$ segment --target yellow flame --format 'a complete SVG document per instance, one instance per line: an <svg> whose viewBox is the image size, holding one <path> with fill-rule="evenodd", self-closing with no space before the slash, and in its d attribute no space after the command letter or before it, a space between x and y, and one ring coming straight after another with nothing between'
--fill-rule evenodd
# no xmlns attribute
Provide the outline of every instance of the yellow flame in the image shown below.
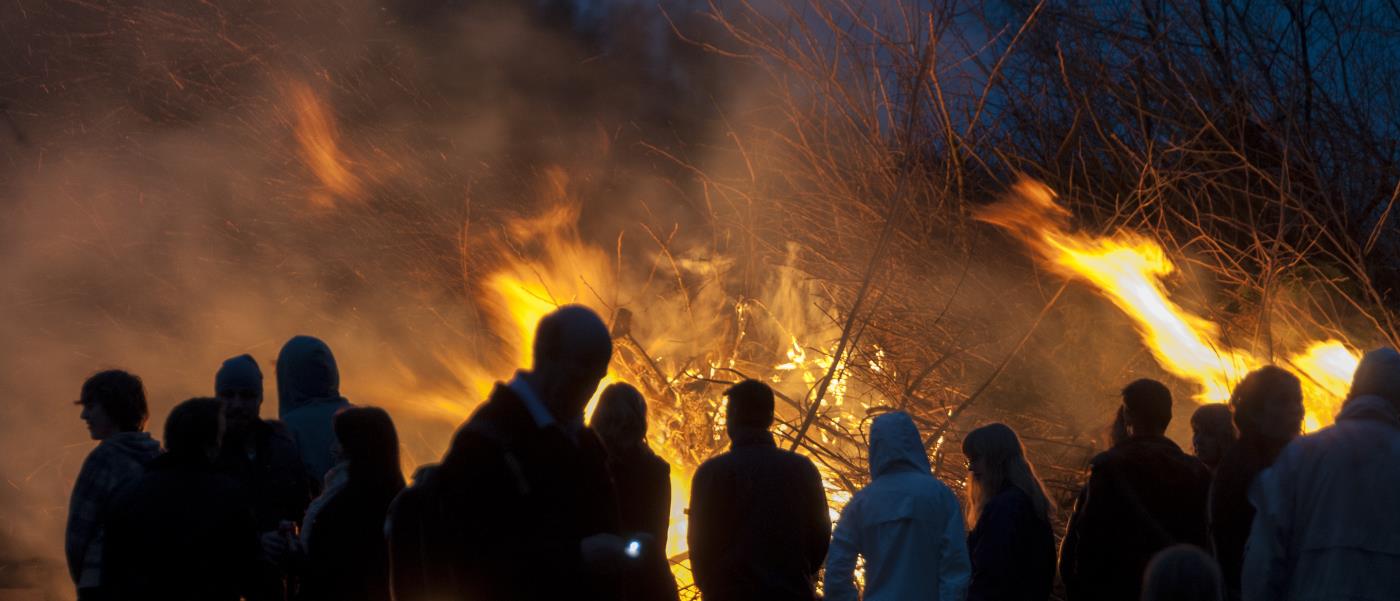
<svg viewBox="0 0 1400 601"><path fill-rule="evenodd" d="M1163 281L1175 268L1159 244L1131 232L1101 237L1070 233L1064 223L1069 213L1055 202L1055 193L1039 181L1023 180L1014 186L1012 197L978 211L976 218L1002 227L1027 243L1050 267L1065 276L1086 280L1133 321L1147 346L1160 365L1175 376L1199 383L1198 402L1227 402L1233 387L1249 372L1269 362L1247 350L1231 348L1221 342L1219 326L1173 303ZM1304 351L1288 356L1282 364L1299 375L1303 382L1306 412L1305 429L1309 432L1331 423L1347 391L1351 376L1359 362L1359 355L1340 340L1311 341Z"/></svg>

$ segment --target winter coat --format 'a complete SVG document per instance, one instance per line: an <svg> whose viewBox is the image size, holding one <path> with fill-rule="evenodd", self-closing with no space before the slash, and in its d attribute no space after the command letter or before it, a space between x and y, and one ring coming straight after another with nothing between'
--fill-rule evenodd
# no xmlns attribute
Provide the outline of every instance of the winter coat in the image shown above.
<svg viewBox="0 0 1400 601"><path fill-rule="evenodd" d="M123 489L141 477L147 464L160 454L160 444L144 432L121 432L104 439L89 453L82 466L70 497L65 539L65 552L70 574L77 588L96 588L102 583L102 563L105 520L113 502Z"/></svg>
<svg viewBox="0 0 1400 601"><path fill-rule="evenodd" d="M298 336L291 339L281 350L276 365L279 404L278 409L279 417L293 437L300 451L302 463L313 485L318 489L326 473L334 464L333 449L336 443L333 427L334 416L340 410L350 406L349 401L340 396L338 367L329 347L319 339L307 336Z"/></svg>
<svg viewBox="0 0 1400 601"><path fill-rule="evenodd" d="M1030 497L1018 487L1007 486L985 504L968 541L972 572L967 601L1044 601L1049 598L1054 581L1056 562L1055 538L1050 523L1035 511Z"/></svg>
<svg viewBox="0 0 1400 601"><path fill-rule="evenodd" d="M385 536L385 522L390 503L403 488L402 482L360 482L350 477L343 487L328 488L324 496L329 496L314 513L308 513L303 530L306 553L298 601L390 601L388 542Z"/></svg>
<svg viewBox="0 0 1400 601"><path fill-rule="evenodd" d="M753 600L808 601L815 598L815 581L829 545L830 519L820 475L809 459L795 453L777 448L771 434L762 430L731 432L731 450L704 462L695 473L692 484L688 538L691 563L696 584L707 601Z"/></svg>
<svg viewBox="0 0 1400 601"><path fill-rule="evenodd" d="M834 533L826 563L825 598L829 601L853 601L860 598L853 579L857 555L865 557L865 600L872 601L915 599L934 601L961 601L966 593L969 576L969 560L962 515L957 498L950 489L930 473L930 465L916 426L906 413L888 413L873 420L870 437L870 484L855 494L842 511Z"/></svg>
<svg viewBox="0 0 1400 601"><path fill-rule="evenodd" d="M275 531L283 521L300 523L316 488L303 466L299 449L283 423L273 420L254 420L246 435L252 439L249 447L227 438L215 466L236 480L251 506L255 527L259 533ZM250 601L281 601L287 597L284 571L268 559L259 559L249 593Z"/></svg>
<svg viewBox="0 0 1400 601"><path fill-rule="evenodd" d="M1248 490L1258 474L1271 465L1287 442L1277 443L1243 436L1223 457L1214 474L1211 486L1209 512L1210 530L1216 558L1220 566L1228 600L1237 601L1240 597L1240 582L1245 546L1255 514L1254 506L1248 501Z"/></svg>
<svg viewBox="0 0 1400 601"><path fill-rule="evenodd" d="M1211 474L1203 463L1182 451L1173 441L1161 436L1134 436L1091 460L1089 481L1073 518L1075 540L1066 540L1064 549L1073 551L1061 557L1064 573L1077 575L1065 584L1070 601L1120 601L1140 598L1143 573L1152 556L1168 546L1185 543L1209 549L1206 511Z"/></svg>
<svg viewBox="0 0 1400 601"><path fill-rule="evenodd" d="M251 501L255 523L260 533L276 530L282 521L300 522L313 495L315 485L310 481L302 464L300 452L291 434L283 424L274 420L258 420L250 424L251 453L227 440L216 463L217 467L234 478Z"/></svg>
<svg viewBox="0 0 1400 601"><path fill-rule="evenodd" d="M152 461L146 474L119 498L110 518L104 560L108 568L103 583L114 599L137 599L157 601L237 601L248 588L248 581L260 549L250 506L235 480L214 468L206 459L166 454Z"/></svg>
<svg viewBox="0 0 1400 601"><path fill-rule="evenodd" d="M643 557L632 575L624 578L627 596L630 601L677 601L678 595L677 586L665 554L669 524L671 494L670 465L645 446L638 447L610 455L608 462L618 500L621 532L625 534L642 533L651 536L652 544L647 557Z"/></svg>
<svg viewBox="0 0 1400 601"><path fill-rule="evenodd" d="M1346 402L1334 425L1291 442L1273 464L1256 478L1249 497L1257 510L1246 548L1241 589L1245 601L1304 601L1342 599L1361 601L1400 599L1400 412L1389 400L1375 396L1359 396Z"/></svg>
<svg viewBox="0 0 1400 601"><path fill-rule="evenodd" d="M616 499L601 442L591 430L581 428L571 433L554 421L541 425L512 388L499 384L486 401L458 431L444 460L425 481L401 493L390 513L395 598L400 601L441 600L492 601L496 600L617 599L620 594L617 578L586 573L579 553L582 539L600 533L619 534Z"/></svg>

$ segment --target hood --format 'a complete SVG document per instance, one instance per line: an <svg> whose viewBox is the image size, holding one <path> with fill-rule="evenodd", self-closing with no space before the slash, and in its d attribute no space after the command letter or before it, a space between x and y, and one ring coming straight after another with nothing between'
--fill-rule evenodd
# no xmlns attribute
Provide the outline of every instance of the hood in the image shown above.
<svg viewBox="0 0 1400 601"><path fill-rule="evenodd" d="M918 430L910 416L903 412L892 412L881 415L874 420L871 427L869 459L872 478L904 468L926 473L932 470Z"/></svg>
<svg viewBox="0 0 1400 601"><path fill-rule="evenodd" d="M1337 421L1361 419L1380 421L1400 425L1400 408L1388 400L1379 396L1371 395L1352 397L1344 405L1337 417Z"/></svg>
<svg viewBox="0 0 1400 601"><path fill-rule="evenodd" d="M321 401L340 399L338 366L330 349L323 341L313 337L304 335L294 337L285 344L279 354L276 365L277 385L279 401L278 409L279 417L284 417L290 412Z"/></svg>
<svg viewBox="0 0 1400 601"><path fill-rule="evenodd" d="M1400 353L1391 348L1380 348L1367 353L1362 359L1355 371L1348 399L1366 396L1376 396L1400 405Z"/></svg>
<svg viewBox="0 0 1400 601"><path fill-rule="evenodd" d="M119 432L103 440L100 445L116 453L123 455L143 465L154 459L161 454L160 444L146 432Z"/></svg>

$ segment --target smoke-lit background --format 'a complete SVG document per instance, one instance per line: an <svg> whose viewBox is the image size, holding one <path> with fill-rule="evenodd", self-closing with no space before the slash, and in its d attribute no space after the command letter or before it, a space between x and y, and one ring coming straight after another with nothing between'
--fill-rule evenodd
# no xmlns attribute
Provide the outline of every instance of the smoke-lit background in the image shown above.
<svg viewBox="0 0 1400 601"><path fill-rule="evenodd" d="M1087 231L1150 230L1181 260L1180 302L1218 320L1239 346L1268 349L1323 332L1364 345L1391 339L1397 239L1389 214L1396 177L1394 86L1376 44L1327 53L1282 67L1265 67L1225 36L1222 58L1174 32L1230 29L1241 38L1293 37L1285 22L1204 7L1201 14L1022 3L633 2L629 1L231 0L19 1L0 7L0 472L0 584L32 580L35 562L60 562L68 489L91 445L73 404L83 378L100 368L127 368L146 379L155 434L171 405L209 392L221 359L252 352L268 377L264 416L275 415L273 360L283 341L302 332L324 338L338 354L346 397L391 409L412 462L431 462L477 397L480 378L507 378L519 362L517 333L493 294L492 275L545 284L580 273L557 300L629 309L644 350L679 374L724 357L756 377L824 369L789 366L793 346L814 357L835 347L852 304L861 303L850 358L853 393L936 417L973 395L980 404L958 426L1009 415L1051 447L1082 457L1108 418L1116 388L1136 376L1162 376L1128 321L1090 292L1037 269L1020 247L968 218L970 206L993 199L1020 172L1043 178L1063 192ZM1389 39L1398 17L1333 3L1332 22L1370 24L1315 34L1338 47ZM778 383L790 397L809 395L812 383L794 375ZM1372 65L1368 73L1337 73L1347 62ZM1188 413L1191 385L1173 381Z"/></svg>

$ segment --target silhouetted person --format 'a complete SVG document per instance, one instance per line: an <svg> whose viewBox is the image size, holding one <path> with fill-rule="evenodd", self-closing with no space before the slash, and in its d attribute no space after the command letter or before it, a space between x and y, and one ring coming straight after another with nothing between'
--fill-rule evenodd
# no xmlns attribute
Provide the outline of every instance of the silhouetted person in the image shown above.
<svg viewBox="0 0 1400 601"><path fill-rule="evenodd" d="M994 423L969 432L963 442L963 451L969 466L969 499L968 522L972 527L968 540L972 571L967 601L1045 601L1049 597L1054 581L1056 561L1055 542L1051 524L1051 505L1042 484L1025 456L1023 447L1014 430L1004 424Z"/></svg>
<svg viewBox="0 0 1400 601"><path fill-rule="evenodd" d="M327 472L334 465L333 452L335 441L332 422L335 413L351 405L339 392L339 374L336 361L329 347L319 339L305 335L293 337L282 347L277 360L276 369L279 400L278 415L297 443L304 468L318 491Z"/></svg>
<svg viewBox="0 0 1400 601"><path fill-rule="evenodd" d="M151 462L146 473L119 498L113 510L104 560L109 567L107 581L118 599L166 601L237 601L245 591L259 550L250 508L236 480L214 467L224 428L223 402L210 398L195 398L177 405L166 420L165 433L166 452Z"/></svg>
<svg viewBox="0 0 1400 601"><path fill-rule="evenodd" d="M215 394L225 405L226 430L217 466L235 478L251 505L255 526L260 533L276 532L283 522L300 523L316 487L303 466L299 450L292 436L280 421L260 419L260 409L264 396L263 374L253 357L245 354L226 360L215 376ZM287 598L283 572L267 558L260 558L249 593L251 601L273 601Z"/></svg>
<svg viewBox="0 0 1400 601"><path fill-rule="evenodd" d="M855 494L843 510L834 532L826 564L824 593L827 601L854 601L861 598L853 579L858 555L865 558L864 599L871 601L912 599L962 601L969 582L969 564L961 509L953 492L930 473L930 465L917 428L907 413L893 412L878 416L871 425L869 454L870 484Z"/></svg>
<svg viewBox="0 0 1400 601"><path fill-rule="evenodd" d="M1123 417L1122 405L1114 411L1114 418L1099 438L1104 440L1110 449L1128 440L1129 436L1128 429ZM1065 534L1060 550L1060 558L1076 557L1078 552L1077 545L1080 539L1079 532L1079 511L1073 511L1067 522ZM1067 583L1077 582L1080 577L1076 572L1077 566L1076 562L1060 561L1058 567L1062 582ZM1083 505L1088 488L1082 486L1077 495L1073 506L1077 508Z"/></svg>
<svg viewBox="0 0 1400 601"><path fill-rule="evenodd" d="M390 601L388 544L385 537L385 518L391 501L405 486L401 468L397 433L388 412L376 407L355 407L342 410L334 419L335 434L340 442L343 460L331 472L344 476L329 478L332 484L310 505L300 537L285 552L295 555L300 587L297 597L298 601Z"/></svg>
<svg viewBox="0 0 1400 601"><path fill-rule="evenodd" d="M1063 573L1073 576L1065 582L1070 601L1118 601L1137 598L1141 591L1141 577L1148 562L1156 552L1174 544L1187 543L1209 548L1206 513L1210 473L1203 463L1186 453L1163 435L1172 417L1171 392L1158 381L1143 379L1130 384L1122 391L1122 410L1130 438L1091 460L1089 482L1074 515L1076 541L1066 540L1061 559Z"/></svg>
<svg viewBox="0 0 1400 601"><path fill-rule="evenodd" d="M1194 412L1190 421L1193 433L1192 442L1194 455L1199 459L1213 472L1218 466L1225 455L1236 442L1236 430L1232 422L1233 418L1229 405L1220 403L1204 404Z"/></svg>
<svg viewBox="0 0 1400 601"><path fill-rule="evenodd" d="M652 452L646 442L647 424L647 407L642 394L629 384L619 383L605 387L589 424L601 440L608 454L608 466L618 498L621 531L628 534L643 533L649 536L647 555L635 572L623 580L628 600L678 600L677 586L665 554L669 524L671 487L669 464Z"/></svg>
<svg viewBox="0 0 1400 601"><path fill-rule="evenodd" d="M1144 578L1142 601L1221 601L1223 593L1221 573L1214 559L1202 550L1192 545L1175 545L1158 553L1148 565Z"/></svg>
<svg viewBox="0 0 1400 601"><path fill-rule="evenodd" d="M691 492L688 543L695 582L707 601L751 600L808 601L815 598L815 581L828 549L831 525L820 474L808 458L777 447L769 430L774 418L774 393L765 383L747 379L727 389L726 425L731 443L729 451L703 462L694 475Z"/></svg>
<svg viewBox="0 0 1400 601"><path fill-rule="evenodd" d="M1388 347L1367 353L1356 370L1348 397L1333 425L1289 442L1272 466L1261 473L1250 490L1250 499L1257 511L1247 544L1242 580L1243 600L1252 601L1290 599L1344 599L1352 601L1394 600L1400 593L1400 354Z"/></svg>
<svg viewBox="0 0 1400 601"><path fill-rule="evenodd" d="M122 489L141 476L147 464L159 454L159 444L143 431L148 414L145 392L140 378L123 371L111 370L97 373L84 382L77 404L82 406L81 418L86 422L91 438L100 442L84 460L70 497L65 540L65 550L69 571L81 601L113 598L103 592L103 550L106 513Z"/></svg>
<svg viewBox="0 0 1400 601"><path fill-rule="evenodd" d="M1248 500L1249 489L1258 474L1270 465L1286 445L1300 433L1305 413L1300 381L1289 372L1274 366L1266 366L1247 375L1234 389L1230 401L1240 438L1222 460L1213 477L1209 510L1211 535L1225 585L1226 597L1232 600L1240 599L1240 580L1245 546L1255 514L1254 508Z"/></svg>
<svg viewBox="0 0 1400 601"><path fill-rule="evenodd" d="M399 548L393 549L395 598L400 601L443 599L482 601L500 600L615 599L620 595L617 575L625 566L624 541L619 535L617 505L601 441L584 424L584 409L607 370L613 348L608 329L595 312L572 304L543 317L536 331L532 369L518 372L509 383L496 385L489 397L457 432L444 459L421 486L418 481L397 500L392 515L391 538ZM403 550L406 543L421 551Z"/></svg>

